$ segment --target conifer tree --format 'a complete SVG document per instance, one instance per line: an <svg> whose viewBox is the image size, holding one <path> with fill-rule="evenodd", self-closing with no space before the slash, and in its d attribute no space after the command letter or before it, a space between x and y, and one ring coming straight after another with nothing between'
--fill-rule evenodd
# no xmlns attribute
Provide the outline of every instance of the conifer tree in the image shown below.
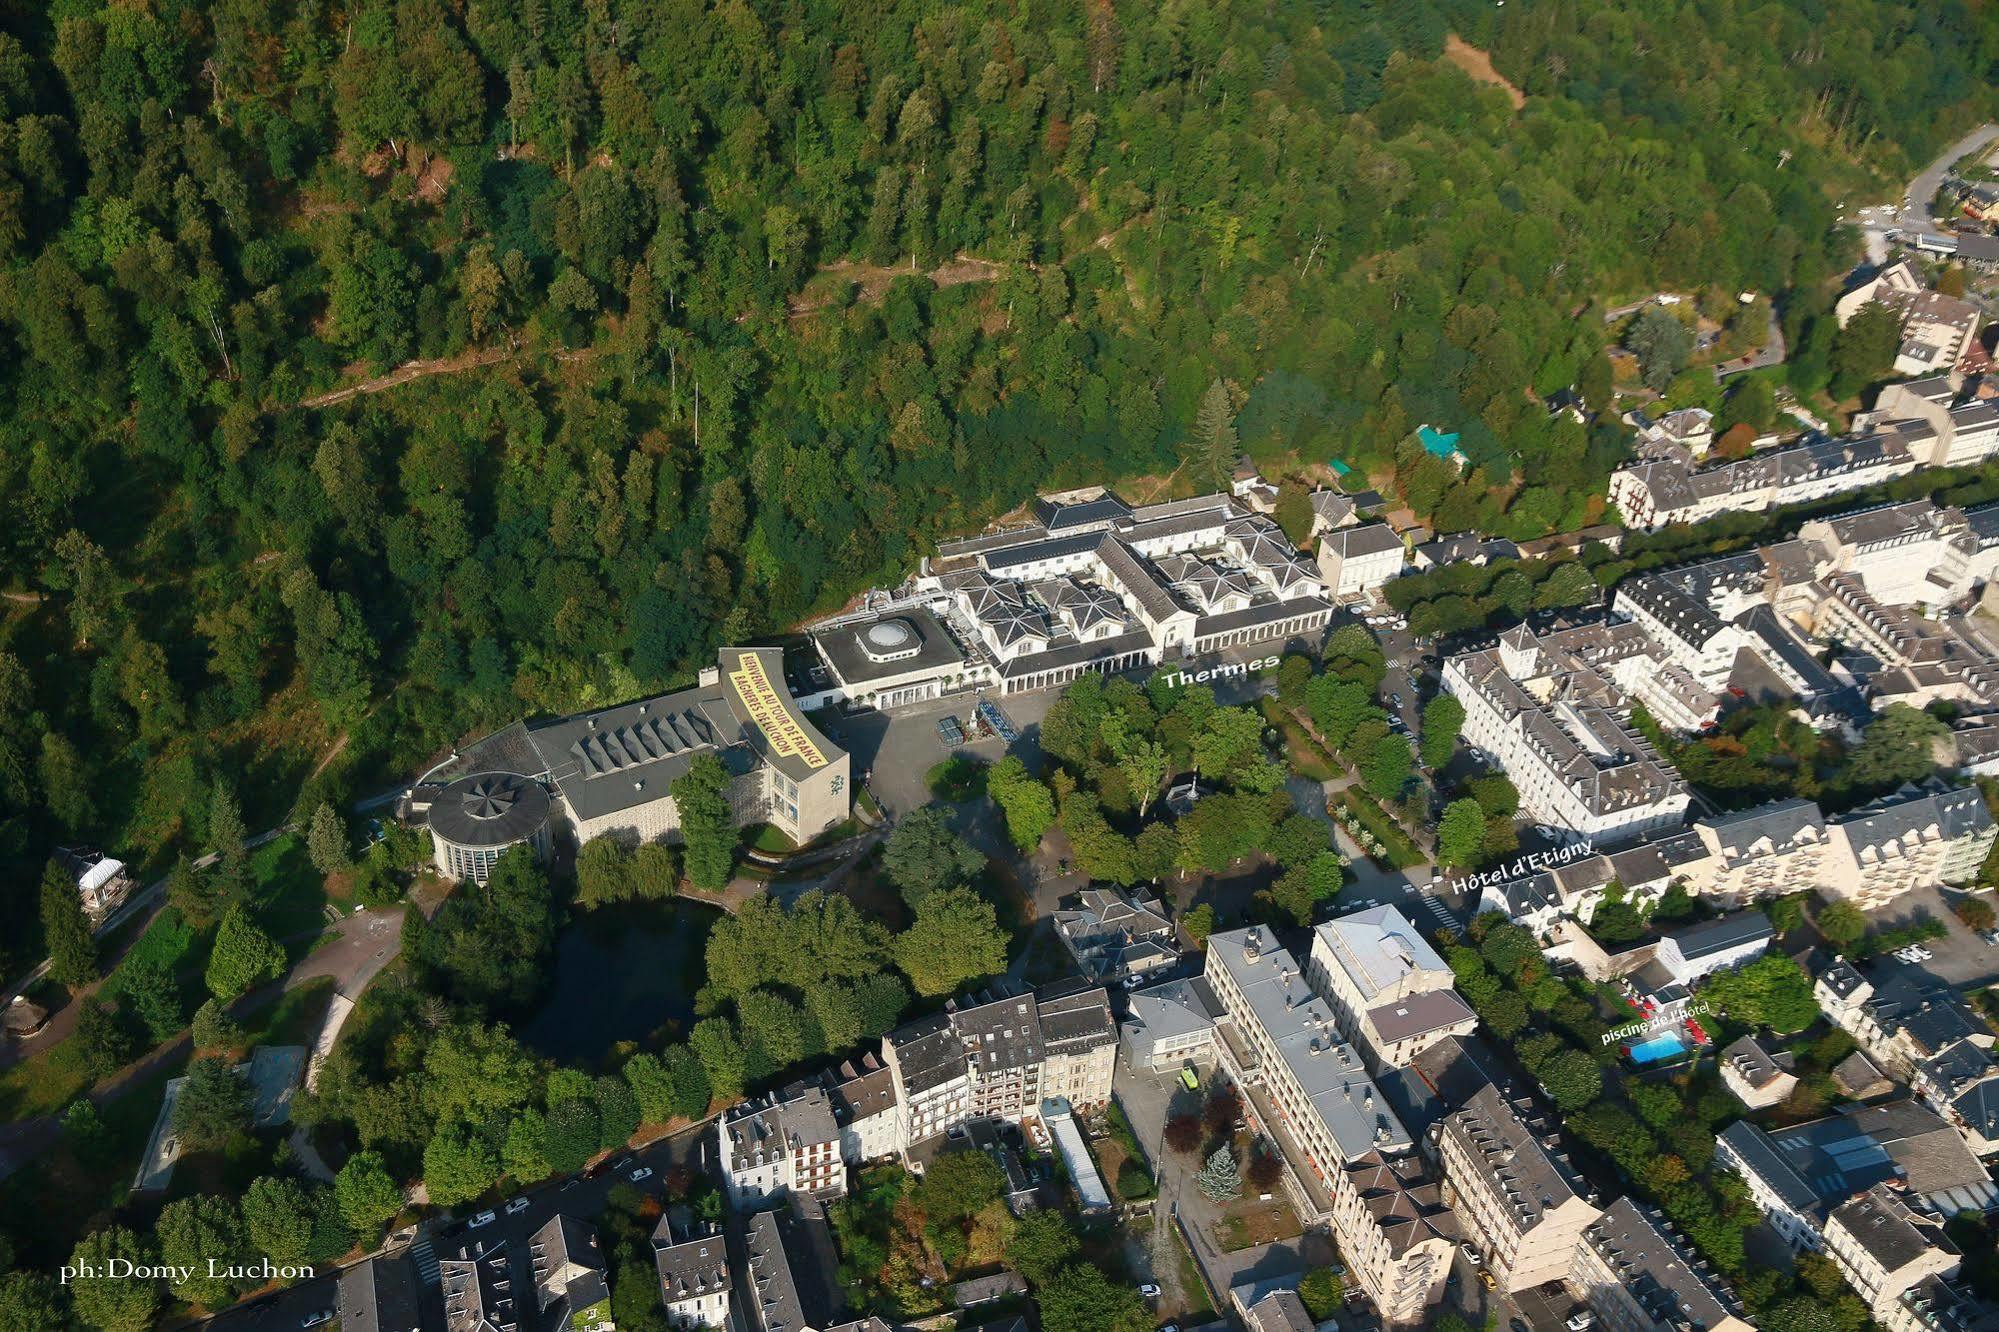
<svg viewBox="0 0 1999 1332"><path fill-rule="evenodd" d="M1204 1196L1217 1203L1226 1203L1239 1197L1241 1192L1241 1178L1231 1147L1224 1142L1209 1158L1207 1163L1197 1176L1196 1182Z"/></svg>
<svg viewBox="0 0 1999 1332"><path fill-rule="evenodd" d="M58 982L73 989L95 980L99 974L96 946L89 921L83 910L76 885L71 875L52 859L45 869L41 891L40 912L50 960L50 976Z"/></svg>
<svg viewBox="0 0 1999 1332"><path fill-rule="evenodd" d="M1239 455L1239 441L1234 422L1234 413L1226 385L1218 377L1203 396L1188 443L1188 459L1196 475L1204 483L1220 490L1226 486Z"/></svg>

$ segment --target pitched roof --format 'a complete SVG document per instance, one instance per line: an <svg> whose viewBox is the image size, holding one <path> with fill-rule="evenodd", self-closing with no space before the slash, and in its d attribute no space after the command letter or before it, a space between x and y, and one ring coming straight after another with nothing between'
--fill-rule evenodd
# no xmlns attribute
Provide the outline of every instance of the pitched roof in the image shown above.
<svg viewBox="0 0 1999 1332"><path fill-rule="evenodd" d="M1627 1197L1616 1200L1584 1233L1584 1239L1622 1279L1626 1292L1662 1326L1716 1327L1729 1318L1742 1318L1742 1308L1733 1291L1697 1257L1657 1211L1645 1209Z"/></svg>
<svg viewBox="0 0 1999 1332"><path fill-rule="evenodd" d="M680 1301L730 1292L730 1277L724 1236L717 1227L703 1225L683 1235L676 1235L668 1217L662 1216L651 1237L662 1297L669 1304Z"/></svg>

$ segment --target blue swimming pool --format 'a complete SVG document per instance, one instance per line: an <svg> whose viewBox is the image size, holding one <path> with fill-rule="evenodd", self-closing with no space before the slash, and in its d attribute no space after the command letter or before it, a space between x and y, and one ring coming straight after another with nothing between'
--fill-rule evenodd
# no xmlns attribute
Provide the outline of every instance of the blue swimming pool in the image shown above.
<svg viewBox="0 0 1999 1332"><path fill-rule="evenodd" d="M1659 1062L1676 1057L1686 1052L1687 1046L1679 1036L1672 1033L1653 1037L1627 1047L1627 1054L1635 1063L1644 1064Z"/></svg>

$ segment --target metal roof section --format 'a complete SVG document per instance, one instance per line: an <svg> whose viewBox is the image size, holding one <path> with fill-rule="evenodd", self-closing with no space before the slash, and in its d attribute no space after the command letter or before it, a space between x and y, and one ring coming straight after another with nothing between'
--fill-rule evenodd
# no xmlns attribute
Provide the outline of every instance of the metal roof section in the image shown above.
<svg viewBox="0 0 1999 1332"><path fill-rule="evenodd" d="M760 757L791 780L801 780L843 758L845 753L832 744L798 709L784 683L782 650L774 648L723 648L721 654L721 678L729 704Z"/></svg>
<svg viewBox="0 0 1999 1332"><path fill-rule="evenodd" d="M434 800L427 815L430 827L447 841L468 848L508 846L527 838L545 824L553 803L538 781L518 773L486 772L463 777L444 789Z"/></svg>

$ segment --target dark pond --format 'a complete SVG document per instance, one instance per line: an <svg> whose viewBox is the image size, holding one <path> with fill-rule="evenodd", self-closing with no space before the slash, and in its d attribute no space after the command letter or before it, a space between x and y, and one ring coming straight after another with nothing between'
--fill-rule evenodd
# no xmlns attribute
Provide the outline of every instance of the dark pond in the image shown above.
<svg viewBox="0 0 1999 1332"><path fill-rule="evenodd" d="M681 899L671 904L652 902L619 904L576 915L561 934L556 944L554 984L540 1012L520 1029L520 1038L532 1048L564 1063L587 1064L597 1060L618 1042L643 1040L667 1022L678 1021L682 1032L691 1025L692 1001L703 975L705 942L716 910Z"/></svg>

